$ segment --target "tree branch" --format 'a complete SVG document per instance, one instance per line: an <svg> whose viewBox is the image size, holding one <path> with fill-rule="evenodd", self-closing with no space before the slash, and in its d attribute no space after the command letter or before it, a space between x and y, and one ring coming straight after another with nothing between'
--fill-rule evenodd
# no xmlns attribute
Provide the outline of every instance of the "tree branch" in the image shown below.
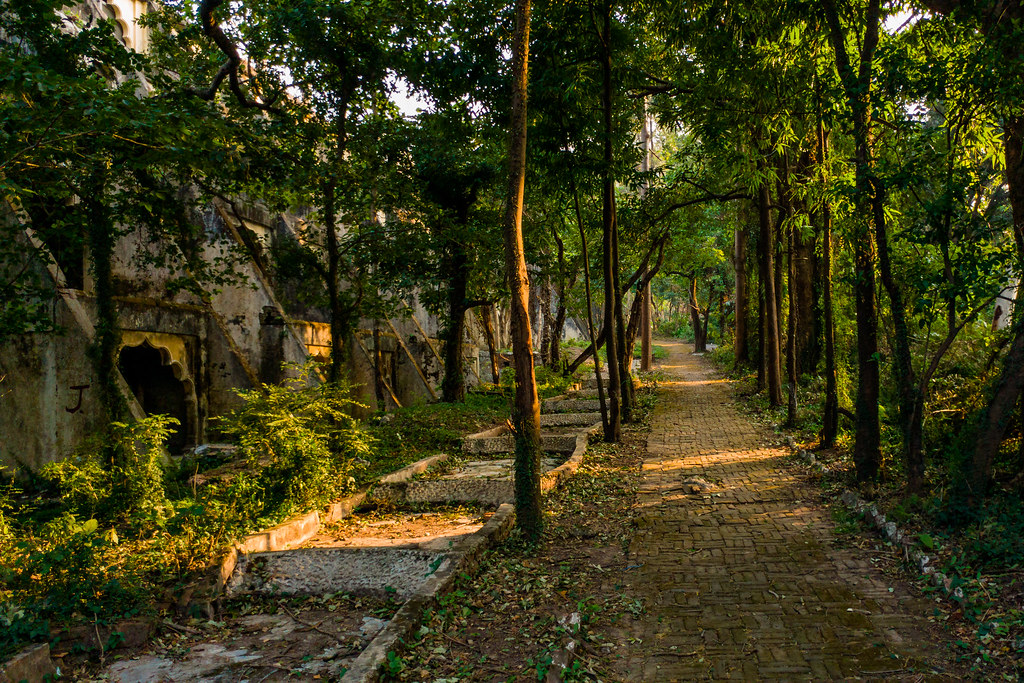
<svg viewBox="0 0 1024 683"><path fill-rule="evenodd" d="M229 89L241 106L279 114L283 113L282 109L272 106L277 97L266 103L249 99L242 90L238 71L243 62L238 48L224 32L214 17L214 11L224 4L224 0L202 0L199 7L199 18L203 34L210 38L227 58L216 74L210 86L204 90L191 90L192 93L201 99L211 101L226 78L229 84Z"/></svg>

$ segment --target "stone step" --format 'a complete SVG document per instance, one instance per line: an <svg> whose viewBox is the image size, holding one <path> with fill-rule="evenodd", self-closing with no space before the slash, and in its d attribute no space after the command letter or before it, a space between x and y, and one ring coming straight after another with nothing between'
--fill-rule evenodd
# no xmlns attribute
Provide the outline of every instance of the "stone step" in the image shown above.
<svg viewBox="0 0 1024 683"><path fill-rule="evenodd" d="M591 375L581 381L581 386L583 391L594 391L596 396L597 383L593 375ZM602 375L602 383L606 392L608 391L609 381L607 375ZM635 375L633 375L633 384L635 388L640 385Z"/></svg>
<svg viewBox="0 0 1024 683"><path fill-rule="evenodd" d="M543 401L542 406L542 412L547 413L575 413L596 412L600 410L600 402L596 399L548 399Z"/></svg>
<svg viewBox="0 0 1024 683"><path fill-rule="evenodd" d="M514 438L510 433L497 436L471 438L463 439L463 449L464 453L481 454L508 453L514 452ZM565 453L575 451L577 435L573 434L541 434L541 449L545 452L558 452Z"/></svg>
<svg viewBox="0 0 1024 683"><path fill-rule="evenodd" d="M458 470L436 479L424 479L393 485L378 485L372 494L375 500L386 500L394 504L470 503L500 505L514 500L513 471L514 459L503 459L465 462ZM541 462L542 476L563 464L564 458L542 457Z"/></svg>
<svg viewBox="0 0 1024 683"><path fill-rule="evenodd" d="M597 386L596 378L591 374L581 380L581 385L583 389L591 389L596 390ZM602 375L602 382L605 387L607 387L608 381L608 376L605 374Z"/></svg>
<svg viewBox="0 0 1024 683"><path fill-rule="evenodd" d="M569 392L568 396L572 399L598 399L598 390L595 388L588 388L586 389L577 390ZM607 385L605 385L605 391L607 394Z"/></svg>
<svg viewBox="0 0 1024 683"><path fill-rule="evenodd" d="M540 420L541 427L574 426L588 426L602 421L600 412L583 412L581 413L550 413L542 414Z"/></svg>

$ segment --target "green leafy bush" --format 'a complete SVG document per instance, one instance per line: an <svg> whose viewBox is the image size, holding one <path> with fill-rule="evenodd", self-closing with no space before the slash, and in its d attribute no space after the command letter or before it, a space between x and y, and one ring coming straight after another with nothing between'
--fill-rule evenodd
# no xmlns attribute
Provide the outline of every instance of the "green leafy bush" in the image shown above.
<svg viewBox="0 0 1024 683"><path fill-rule="evenodd" d="M165 519L168 505L164 487L162 462L165 457L164 444L178 420L165 415L152 415L132 423L112 423L106 433L92 437L72 456L62 461L46 465L41 471L42 476L56 486L68 511L81 517L125 522L145 527L159 525Z"/></svg>
<svg viewBox="0 0 1024 683"><path fill-rule="evenodd" d="M0 566L0 629L0 652L10 653L26 642L50 640L50 622L62 623L83 622L106 624L137 613L144 608L150 598L132 560L131 554L118 547L118 536L111 530L102 533L96 519L80 522L73 514L65 513L44 525L37 534L24 534L10 547Z"/></svg>
<svg viewBox="0 0 1024 683"><path fill-rule="evenodd" d="M229 522L247 526L253 523L279 520L296 511L313 508L352 489L356 464L370 457L372 439L349 413L350 409L362 406L350 398L347 387L311 381L312 365L301 367L297 377L279 385L265 385L259 390L239 391L243 405L221 420L220 429L235 440L246 458L248 467L223 490L224 511Z"/></svg>
<svg viewBox="0 0 1024 683"><path fill-rule="evenodd" d="M12 531L7 517L7 513L11 507L10 497L12 492L13 485L9 485L0 489L0 560L4 557L5 551L12 538Z"/></svg>
<svg viewBox="0 0 1024 683"><path fill-rule="evenodd" d="M948 530L952 543L960 548L962 561L973 570L1024 565L1024 545L1020 542L1024 532L1024 504L1014 495L999 493L986 500L982 505L974 506L967 505L962 493L957 493L948 497L937 497L933 502L932 518Z"/></svg>
<svg viewBox="0 0 1024 683"><path fill-rule="evenodd" d="M464 403L417 405L407 406L386 415L370 428L376 442L374 454L367 469L360 474L362 479L369 480L427 456L443 452L456 453L461 451L462 436L499 424L510 416L508 397L499 393L469 392Z"/></svg>
<svg viewBox="0 0 1024 683"><path fill-rule="evenodd" d="M658 335L667 336L692 342L694 338L692 325L688 315L678 315L656 320L654 324L654 333Z"/></svg>

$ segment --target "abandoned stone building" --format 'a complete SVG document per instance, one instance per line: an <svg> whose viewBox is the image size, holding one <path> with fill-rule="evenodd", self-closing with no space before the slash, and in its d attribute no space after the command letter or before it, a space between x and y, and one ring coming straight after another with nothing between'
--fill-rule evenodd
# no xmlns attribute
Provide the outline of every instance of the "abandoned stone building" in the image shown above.
<svg viewBox="0 0 1024 683"><path fill-rule="evenodd" d="M298 240L297 216L268 212L257 201L215 202L193 212L192 221L203 227L202 257L212 264L230 251L241 278L217 285L200 285L202 292L172 286L185 271L184 262L166 261L156 268L146 254L174 254L174 245L152 243L153 238L145 229L129 230L118 241L113 266L120 344L118 356L119 383L134 418L150 414L169 414L181 422L168 447L178 453L216 438L216 418L238 405L237 391L284 380L289 364L304 364L310 357L325 360L330 356L329 318L325 310L303 304L275 278L267 256L281 240ZM0 467L33 469L69 455L97 426L102 412L90 354L96 319L95 289L85 248L40 240L29 228L15 233L46 256L34 264L53 287L48 316L55 332L23 334L0 346ZM392 320L362 320L347 349L348 374L368 411L434 399L442 375L438 322L414 297L406 302L413 315ZM148 43L147 29L137 21L151 6L142 0L84 1L84 11L116 21L117 36L130 48L144 52ZM475 314L466 319L465 363L467 384L493 381L484 334ZM508 319L501 307L495 307L497 347L508 347ZM373 361L375 339L380 340L380 374ZM531 316L540 322L540 301L534 296ZM19 206L4 206L8 221L19 214ZM572 319L567 324L569 336L579 336ZM377 405L381 394L387 405Z"/></svg>
<svg viewBox="0 0 1024 683"><path fill-rule="evenodd" d="M283 306L259 260L249 257L236 266L245 279L198 294L168 289L174 270L140 265L139 254L153 248L144 232L136 231L121 239L114 265L120 333L119 372L132 415L167 413L181 422L169 445L176 452L207 442L216 431L210 420L237 405L236 391L285 379L285 364L303 364L309 357L329 358L331 337L325 312ZM95 427L100 415L89 348L93 336L95 299L84 252L54 254L48 269L56 288L50 314L57 332L23 335L0 347L0 463L33 468L69 454ZM431 399L440 378L437 319L414 302L414 317L377 322L388 404L408 404ZM202 217L209 240L206 249L211 260L228 244L270 245L274 240L294 238L290 218L247 207L237 217L216 202ZM371 411L378 409L374 386L372 321L366 320L349 344L349 373L361 400ZM469 316L466 355L468 383L491 380L480 331Z"/></svg>

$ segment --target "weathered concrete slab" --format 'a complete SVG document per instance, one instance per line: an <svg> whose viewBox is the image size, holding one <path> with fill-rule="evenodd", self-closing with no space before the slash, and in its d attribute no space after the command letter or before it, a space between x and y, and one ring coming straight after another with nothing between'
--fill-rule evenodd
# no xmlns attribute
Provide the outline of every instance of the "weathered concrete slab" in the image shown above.
<svg viewBox="0 0 1024 683"><path fill-rule="evenodd" d="M236 680L239 672L235 667L258 661L263 657L244 649L230 649L221 644L211 643L203 643L192 648L186 657L180 661L163 657L149 656L136 660L127 660L113 664L107 672L111 680L120 683L161 683L172 681L187 683L205 681L218 683Z"/></svg>
<svg viewBox="0 0 1024 683"><path fill-rule="evenodd" d="M225 590L229 597L252 593L270 595L327 595L341 591L350 593L385 597L389 594L401 599L408 599L437 570L446 566L450 559L447 554L420 550L392 548L313 548L265 553L256 553L240 557L235 571Z"/></svg>
<svg viewBox="0 0 1024 683"><path fill-rule="evenodd" d="M581 413L552 413L542 414L540 420L541 427L574 426L589 426L601 422L601 416L600 412L585 412Z"/></svg>
<svg viewBox="0 0 1024 683"><path fill-rule="evenodd" d="M511 453L515 451L514 438L510 433L500 436L481 438L466 438L463 442L463 449L465 453L478 454ZM541 449L545 452L567 453L572 451L575 447L575 434L541 434Z"/></svg>
<svg viewBox="0 0 1024 683"><path fill-rule="evenodd" d="M197 610L212 613L212 603L224 590L240 559L248 553L279 551L300 545L317 534L322 525L337 521L351 514L366 499L368 487L327 505L323 510L310 512L292 518L270 529L248 535L224 550L212 561L203 579L196 585L186 590L179 601L178 609L182 614ZM447 458L446 453L422 459L385 477L390 482L407 481Z"/></svg>
<svg viewBox="0 0 1024 683"><path fill-rule="evenodd" d="M592 372L587 377L582 380L580 384L582 389L597 389L597 381ZM608 377L605 373L602 377L603 386L607 387L609 381Z"/></svg>
<svg viewBox="0 0 1024 683"><path fill-rule="evenodd" d="M423 612L441 596L450 591L458 574L473 572L478 565L483 552L491 545L507 538L515 519L513 505L506 504L501 506L480 531L470 537L453 553L451 563L439 568L424 582L415 595L404 604L381 632L348 668L341 681L345 683L371 683L379 680L379 673L389 653L420 627Z"/></svg>
<svg viewBox="0 0 1024 683"><path fill-rule="evenodd" d="M0 665L0 683L41 683L45 680L50 680L57 673L50 656L50 648L48 643L29 646L23 649L6 662Z"/></svg>
<svg viewBox="0 0 1024 683"><path fill-rule="evenodd" d="M469 461L457 470L441 478L421 480L378 487L373 492L374 498L387 500L395 504L465 503L499 505L514 500L513 477L513 458L492 460ZM561 467L565 460L552 458L542 458L541 463L542 476Z"/></svg>
<svg viewBox="0 0 1024 683"><path fill-rule="evenodd" d="M578 399L557 398L544 400L542 404L542 411L546 413L569 413L596 412L600 410L600 402L596 399Z"/></svg>

